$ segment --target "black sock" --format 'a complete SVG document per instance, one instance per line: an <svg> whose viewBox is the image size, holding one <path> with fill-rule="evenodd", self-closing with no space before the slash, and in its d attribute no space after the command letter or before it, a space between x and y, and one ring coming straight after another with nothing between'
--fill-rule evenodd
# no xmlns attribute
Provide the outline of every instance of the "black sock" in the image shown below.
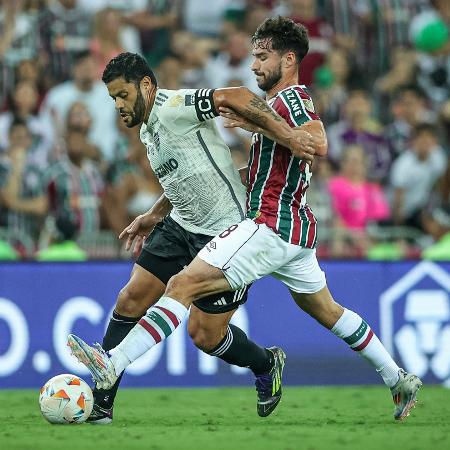
<svg viewBox="0 0 450 450"><path fill-rule="evenodd" d="M234 325L230 324L227 329L227 333L223 340L213 349L207 353L221 359L228 363L242 367L247 367L251 369L255 375L257 375L268 372L271 368L273 364L273 354L268 350L259 346L248 339L247 335L239 328Z"/></svg>
<svg viewBox="0 0 450 450"><path fill-rule="evenodd" d="M109 323L107 330L103 339L102 346L105 351L110 350L118 345L137 323L141 319L122 316L114 311ZM94 403L103 408L108 409L112 407L114 402L121 379L123 374L122 373L112 388L107 390L99 389L95 388L93 391L94 397Z"/></svg>

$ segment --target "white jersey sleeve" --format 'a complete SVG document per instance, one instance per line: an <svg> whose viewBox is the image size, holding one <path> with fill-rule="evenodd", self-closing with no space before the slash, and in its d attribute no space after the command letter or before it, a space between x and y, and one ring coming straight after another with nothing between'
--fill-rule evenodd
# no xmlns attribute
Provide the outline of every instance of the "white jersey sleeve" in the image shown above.
<svg viewBox="0 0 450 450"><path fill-rule="evenodd" d="M245 215L245 190L238 173L233 164L230 152L218 131L213 119L217 115L213 101L213 90L179 90L175 91L158 89L154 104L148 120L141 128L140 137L147 149L147 155L151 165L167 197L173 205L171 216L175 221L188 231L213 236L233 224L241 221Z"/></svg>
<svg viewBox="0 0 450 450"><path fill-rule="evenodd" d="M171 124L171 131L181 135L190 132L199 127L201 123L214 118L219 115L215 108L213 97L214 89L181 89L183 90L171 91L166 90L159 91L155 100L155 104L159 106L158 113L160 120L167 124Z"/></svg>

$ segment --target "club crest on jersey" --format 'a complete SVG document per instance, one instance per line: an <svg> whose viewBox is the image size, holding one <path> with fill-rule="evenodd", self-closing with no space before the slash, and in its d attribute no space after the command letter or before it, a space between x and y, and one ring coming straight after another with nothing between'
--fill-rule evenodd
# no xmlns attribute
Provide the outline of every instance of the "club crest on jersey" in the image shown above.
<svg viewBox="0 0 450 450"><path fill-rule="evenodd" d="M183 102L183 97L180 95L176 95L169 100L168 105L168 106L172 107L176 107L180 106Z"/></svg>
<svg viewBox="0 0 450 450"><path fill-rule="evenodd" d="M308 99L304 99L303 102L305 106L306 110L307 110L314 113L315 111L315 109L312 100Z"/></svg>

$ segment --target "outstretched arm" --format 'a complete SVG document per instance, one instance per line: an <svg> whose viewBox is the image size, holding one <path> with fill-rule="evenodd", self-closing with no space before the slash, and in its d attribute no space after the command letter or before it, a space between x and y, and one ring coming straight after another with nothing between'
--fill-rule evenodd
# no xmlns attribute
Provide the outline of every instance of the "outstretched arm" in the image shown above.
<svg viewBox="0 0 450 450"><path fill-rule="evenodd" d="M326 135L323 124L320 120L312 120L292 129L297 130L297 137L302 140L304 148L312 147L315 153L313 154L320 156L326 156L328 148L328 144ZM244 129L253 133L260 133L275 141L277 140L273 133L265 127L261 126L237 113L232 109L224 107L220 107L219 110L220 114L226 119L224 126L227 128L239 127ZM294 155L299 156L294 149L292 150ZM283 121L285 120L280 117Z"/></svg>
<svg viewBox="0 0 450 450"><path fill-rule="evenodd" d="M245 87L238 87L236 88L230 88L216 89L213 96L215 108L218 112L222 108L227 108L232 110L259 128L268 137L277 142L285 147L290 149L295 156L313 162L315 152L312 142L312 135L307 131L293 128L281 117L263 100Z"/></svg>

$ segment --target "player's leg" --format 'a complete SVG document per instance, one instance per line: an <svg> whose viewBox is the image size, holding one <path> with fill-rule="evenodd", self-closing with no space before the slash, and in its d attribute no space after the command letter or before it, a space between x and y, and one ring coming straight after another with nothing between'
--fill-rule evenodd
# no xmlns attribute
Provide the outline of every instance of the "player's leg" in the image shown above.
<svg viewBox="0 0 450 450"><path fill-rule="evenodd" d="M293 257L278 245L279 238L274 232L263 225L256 224L248 219L231 227L213 239L186 268L169 280L165 293L155 305L151 307L121 343L111 351L112 357L101 353L101 349L96 353L82 339L70 334L68 342L80 361L87 365L100 387L107 388L111 387L125 368L155 345L167 338L186 317L190 306L195 299L225 291L240 289L257 279L272 272L286 261ZM214 257L208 258L208 252L214 252Z"/></svg>
<svg viewBox="0 0 450 450"><path fill-rule="evenodd" d="M395 406L394 418L400 420L408 416L410 411L415 405L417 392L422 384L421 380L415 375L407 373L398 366L365 320L356 313L335 303L327 287L313 294L296 293L291 291L293 297L297 304L306 312L344 341L355 351L365 358L376 370L381 376L385 384L390 388Z"/></svg>
<svg viewBox="0 0 450 450"><path fill-rule="evenodd" d="M261 347L249 339L243 330L229 322L236 309L221 313L209 313L199 308L194 304L191 308L188 325L188 332L196 346L206 353L219 358L228 363L241 367L248 367L254 374L256 379L255 384L258 394L257 411L260 416L264 417L273 412L281 399L281 380L285 357L284 353L280 348L274 347L268 349ZM212 303L203 302L201 307L210 311L214 311ZM273 394L273 379L280 385L275 391L277 395Z"/></svg>
<svg viewBox="0 0 450 450"><path fill-rule="evenodd" d="M121 316L134 318L134 323L124 325L119 339L106 339L103 347L91 347L80 338L73 335L69 336L68 343L76 357L89 368L98 387L103 390L109 390L116 382L123 369L116 374L112 361L116 352L116 358L127 358L121 352L116 350L119 344L132 348L134 352L139 351L146 346L149 335L149 326L143 316L151 305L153 305L161 298L166 284L172 275L180 271L191 259L184 242L183 229L168 217L156 226L154 230L144 243L144 247L136 263L136 269L130 282L122 292L119 301L116 312ZM165 327L160 323L160 327L156 329L155 333L165 331ZM110 325L117 329L118 322L113 318ZM160 307L155 314L159 313L161 317L167 317ZM132 322L126 319L122 322ZM137 273L140 278L135 278Z"/></svg>
<svg viewBox="0 0 450 450"><path fill-rule="evenodd" d="M117 299L116 305L102 343L102 347L105 351L109 351L120 343L136 324L148 308L157 301L165 290L165 284L150 272L139 265L135 264L132 271L130 279L120 292ZM93 391L94 397L94 405L93 412L87 422L101 424L110 423L112 420L112 410L114 402L121 379L120 376L113 386L107 390L95 388Z"/></svg>
<svg viewBox="0 0 450 450"><path fill-rule="evenodd" d="M280 279L290 288L291 294L298 306L348 344L352 350L356 351L368 361L381 376L384 382L392 391L396 404L395 419L404 419L414 404L417 391L421 384L420 380L414 375L407 374L401 370L375 334L365 320L356 313L336 303L326 285L325 277L318 264L314 250L308 249L301 249L298 257L283 267L275 276Z"/></svg>
<svg viewBox="0 0 450 450"><path fill-rule="evenodd" d="M188 326L188 333L197 347L206 353L219 358L230 364L242 367L248 367L256 375L269 372L273 364L273 356L271 352L264 348L259 346L248 338L244 331L235 325L229 323L230 320L236 309L219 314L210 314L203 311L194 305L192 305L189 317Z"/></svg>

